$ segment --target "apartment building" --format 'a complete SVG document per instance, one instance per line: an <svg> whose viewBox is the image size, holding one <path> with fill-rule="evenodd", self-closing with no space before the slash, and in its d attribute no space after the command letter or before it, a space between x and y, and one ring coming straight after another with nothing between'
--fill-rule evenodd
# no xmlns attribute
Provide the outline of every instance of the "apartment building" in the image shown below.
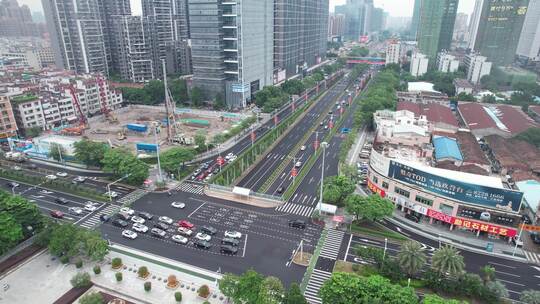
<svg viewBox="0 0 540 304"><path fill-rule="evenodd" d="M387 45L386 50L386 64L393 64L391 63L399 64L400 62L401 49L401 45L399 41L392 41Z"/></svg>
<svg viewBox="0 0 540 304"><path fill-rule="evenodd" d="M467 55L466 56L464 61L467 71L467 80L474 84L479 84L482 77L491 73L492 63L487 61L487 57L478 55L477 53L472 53Z"/></svg>
<svg viewBox="0 0 540 304"><path fill-rule="evenodd" d="M8 94L5 94L8 92L0 92L0 139L4 139L9 137L16 136L17 132L17 126L14 115L13 111Z"/></svg>
<svg viewBox="0 0 540 304"><path fill-rule="evenodd" d="M424 75L427 71L428 67L429 59L426 55L419 53L415 53L412 55L410 67L410 72L412 76L416 77Z"/></svg>
<svg viewBox="0 0 540 304"><path fill-rule="evenodd" d="M437 69L442 72L447 73L452 73L457 71L459 67L459 60L454 56L450 54L445 51L441 52L439 52L437 56Z"/></svg>

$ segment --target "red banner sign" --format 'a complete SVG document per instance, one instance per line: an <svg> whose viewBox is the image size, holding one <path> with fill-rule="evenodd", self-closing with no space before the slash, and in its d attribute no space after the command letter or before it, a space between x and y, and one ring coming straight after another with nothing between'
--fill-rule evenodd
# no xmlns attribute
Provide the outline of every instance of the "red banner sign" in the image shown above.
<svg viewBox="0 0 540 304"><path fill-rule="evenodd" d="M296 168L293 168L291 171L291 175L292 177L296 177L298 173Z"/></svg>
<svg viewBox="0 0 540 304"><path fill-rule="evenodd" d="M447 215L443 213L430 209L428 209L427 216L444 222L452 224L455 218L452 216Z"/></svg>
<svg viewBox="0 0 540 304"><path fill-rule="evenodd" d="M512 237L516 236L517 232L515 229L512 229L498 226L489 224L488 223L478 222L466 219L458 218L454 218L452 224L462 227L470 229L483 231L492 234L498 234L502 236Z"/></svg>
<svg viewBox="0 0 540 304"><path fill-rule="evenodd" d="M386 195L385 191L377 186L377 185L373 183L368 179L367 182L367 188L371 190L374 193L378 194L382 197L385 197Z"/></svg>
<svg viewBox="0 0 540 304"><path fill-rule="evenodd" d="M275 116L274 117L274 124L277 125L278 123L278 119L277 115Z"/></svg>
<svg viewBox="0 0 540 304"><path fill-rule="evenodd" d="M254 142L256 138L256 135L254 131L252 131L251 134L251 141Z"/></svg>
<svg viewBox="0 0 540 304"><path fill-rule="evenodd" d="M318 140L314 141L314 142L313 146L314 144L314 149L317 150L319 146L319 141Z"/></svg>

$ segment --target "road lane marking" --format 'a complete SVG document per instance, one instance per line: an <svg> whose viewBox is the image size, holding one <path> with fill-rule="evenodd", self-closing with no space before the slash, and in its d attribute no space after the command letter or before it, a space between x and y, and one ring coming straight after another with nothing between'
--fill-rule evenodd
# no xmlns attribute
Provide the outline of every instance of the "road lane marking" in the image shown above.
<svg viewBox="0 0 540 304"><path fill-rule="evenodd" d="M507 275L516 277L520 277L520 275L518 275L510 273L500 271L496 270L494 271L497 273L499 273Z"/></svg>
<svg viewBox="0 0 540 304"><path fill-rule="evenodd" d="M346 260L348 255L352 239L352 235L353 236L351 233L350 237L347 247L347 248L345 256L345 260Z"/></svg>
<svg viewBox="0 0 540 304"><path fill-rule="evenodd" d="M243 248L243 252L242 257L245 257L245 253L247 245L248 234L246 234L246 235Z"/></svg>
<svg viewBox="0 0 540 304"><path fill-rule="evenodd" d="M526 285L523 284L514 282L505 280L499 278L496 280L510 284L521 286L522 286L522 287Z"/></svg>
<svg viewBox="0 0 540 304"><path fill-rule="evenodd" d="M205 202L202 204L191 213L188 215L188 219L189 218L197 211L203 206L207 203Z"/></svg>
<svg viewBox="0 0 540 304"><path fill-rule="evenodd" d="M498 266L505 267L513 269L517 268L513 266L509 266L507 265L501 264L489 261L488 264L496 265Z"/></svg>

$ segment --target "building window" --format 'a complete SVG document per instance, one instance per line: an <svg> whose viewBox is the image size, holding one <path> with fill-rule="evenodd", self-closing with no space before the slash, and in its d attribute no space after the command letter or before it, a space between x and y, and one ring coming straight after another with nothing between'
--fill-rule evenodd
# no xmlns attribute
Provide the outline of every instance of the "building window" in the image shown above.
<svg viewBox="0 0 540 304"><path fill-rule="evenodd" d="M439 208L441 212L447 215L451 215L453 211L453 206L445 204L441 204Z"/></svg>
<svg viewBox="0 0 540 304"><path fill-rule="evenodd" d="M433 205L433 200L422 197L423 196L416 195L415 200L416 201L423 204L431 206Z"/></svg>
<svg viewBox="0 0 540 304"><path fill-rule="evenodd" d="M374 177L372 178L374 183L378 183L378 178L376 176L372 176Z"/></svg>
<svg viewBox="0 0 540 304"><path fill-rule="evenodd" d="M410 197L410 193L409 192L398 187L395 187L394 193L395 191L395 193L408 198Z"/></svg>
<svg viewBox="0 0 540 304"><path fill-rule="evenodd" d="M386 189L390 188L389 187L389 184L387 182L383 181L382 183L382 187Z"/></svg>

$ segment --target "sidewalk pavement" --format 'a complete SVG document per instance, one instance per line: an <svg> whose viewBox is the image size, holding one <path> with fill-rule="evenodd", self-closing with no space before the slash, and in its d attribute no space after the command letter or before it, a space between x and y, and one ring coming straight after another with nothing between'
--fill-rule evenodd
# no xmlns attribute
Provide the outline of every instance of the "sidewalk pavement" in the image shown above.
<svg viewBox="0 0 540 304"><path fill-rule="evenodd" d="M402 215L400 211L395 211L392 218L387 218L387 220L399 226L408 228L425 237L435 240L441 240L442 242L449 243L457 247L483 254L490 255L495 255L499 257L526 262L526 259L523 251L521 248L517 248L515 256L511 256L515 246L503 240L493 240L482 237L478 237L473 233L465 231L461 231L455 228L451 231L446 227L435 224L429 224L426 220L418 223L408 220ZM493 252L487 252L485 249L488 242L494 243Z"/></svg>
<svg viewBox="0 0 540 304"><path fill-rule="evenodd" d="M149 260L144 260L116 252L111 251L104 262L98 263L84 260L82 269L77 269L74 264L62 264L47 252L33 257L29 260L0 280L0 286L8 286L0 291L0 303L32 304L37 303L52 303L72 288L70 281L77 272L88 272L95 285L106 290L113 290L117 296L122 297L134 303L158 303L168 304L177 303L174 298L174 293L178 291L182 292L183 298L182 303L200 303L205 302L197 296L197 289L204 284L209 286L211 294L208 300L211 304L226 303L225 297L220 293L215 280L206 280L200 277L176 270L157 264L172 265L193 271L204 272L206 271L192 266L159 257L151 256L156 263ZM116 271L111 268L109 261L116 257L120 257L125 267L118 272L124 273L122 282L117 282L115 276ZM176 289L167 289L166 282L169 275L175 275L180 284ZM138 278L137 271L139 266L147 266L151 276L145 280ZM150 292L144 291L143 284L147 281L152 282L152 287ZM97 275L92 272L95 265L101 265L101 273ZM220 276L207 270L205 275L213 275L218 278Z"/></svg>
<svg viewBox="0 0 540 304"><path fill-rule="evenodd" d="M41 164L51 167L58 168L70 171L97 174L105 174L104 172L100 170L96 170L88 169L72 165L70 163L62 164L55 162L48 161L34 158L29 158L29 161L34 163Z"/></svg>

